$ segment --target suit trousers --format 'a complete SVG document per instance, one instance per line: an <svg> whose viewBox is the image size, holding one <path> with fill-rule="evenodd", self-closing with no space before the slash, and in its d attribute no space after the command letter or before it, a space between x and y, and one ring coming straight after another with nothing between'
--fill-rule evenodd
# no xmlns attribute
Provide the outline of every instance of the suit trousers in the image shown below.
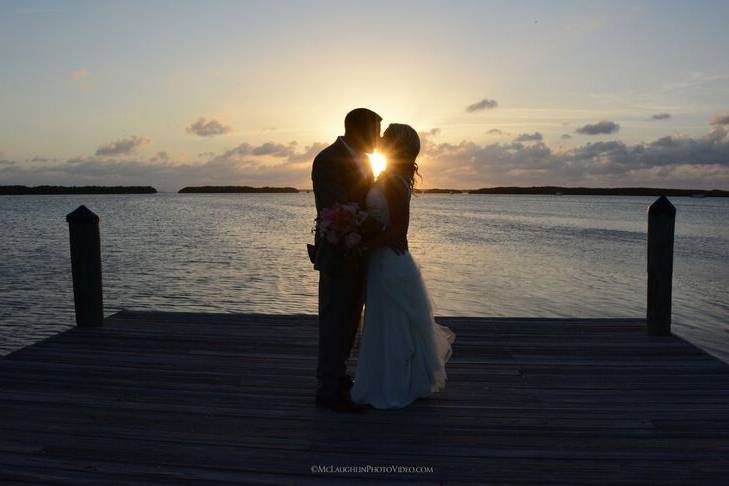
<svg viewBox="0 0 729 486"><path fill-rule="evenodd" d="M361 319L364 300L364 269L360 267L337 276L320 270L319 291L319 328L317 377L318 381L317 395L321 398L335 398L339 396L341 380L346 375L346 362L350 354Z"/></svg>

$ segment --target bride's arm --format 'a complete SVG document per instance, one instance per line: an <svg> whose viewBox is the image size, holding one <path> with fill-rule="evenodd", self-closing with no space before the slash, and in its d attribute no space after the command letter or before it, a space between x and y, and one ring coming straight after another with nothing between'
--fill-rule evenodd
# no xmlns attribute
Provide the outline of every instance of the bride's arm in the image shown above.
<svg viewBox="0 0 729 486"><path fill-rule="evenodd" d="M409 226L410 214L410 202L409 191L401 181L397 178L391 177L385 187L385 195L388 201L390 216L390 241L386 244L395 250L397 248L396 253L407 251L407 235Z"/></svg>

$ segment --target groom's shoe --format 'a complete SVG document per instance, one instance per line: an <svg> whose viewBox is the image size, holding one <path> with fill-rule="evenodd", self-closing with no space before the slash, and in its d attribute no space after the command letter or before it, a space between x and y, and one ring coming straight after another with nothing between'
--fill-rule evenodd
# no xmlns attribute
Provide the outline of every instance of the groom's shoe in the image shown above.
<svg viewBox="0 0 729 486"><path fill-rule="evenodd" d="M365 411L367 407L363 405L357 404L352 401L348 394L335 398L324 398L317 396L316 399L316 407L328 408L331 410L338 412L357 413L361 413Z"/></svg>

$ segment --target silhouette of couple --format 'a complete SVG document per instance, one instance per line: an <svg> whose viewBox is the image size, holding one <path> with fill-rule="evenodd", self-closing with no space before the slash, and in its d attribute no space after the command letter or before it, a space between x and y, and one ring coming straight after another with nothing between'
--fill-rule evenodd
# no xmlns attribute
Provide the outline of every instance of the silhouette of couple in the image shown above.
<svg viewBox="0 0 729 486"><path fill-rule="evenodd" d="M363 412L368 405L380 409L403 408L415 400L442 390L446 382L445 364L451 356L451 345L455 339L454 333L434 320L430 300L420 272L408 249L407 237L410 217L410 202L418 167L416 160L420 150L420 138L413 128L404 124L390 124L380 138L381 116L370 110L358 107L345 116L345 134L319 153L313 162L312 179L318 218L326 210L342 205L357 205L368 214L362 228L375 228L363 233L359 251L353 252L325 237L323 231L317 230L314 245L309 245L309 256L319 274L319 340L316 405L343 412ZM346 366L365 307L359 353L354 379L346 373ZM376 148L387 158L387 167L375 181L368 157Z"/></svg>

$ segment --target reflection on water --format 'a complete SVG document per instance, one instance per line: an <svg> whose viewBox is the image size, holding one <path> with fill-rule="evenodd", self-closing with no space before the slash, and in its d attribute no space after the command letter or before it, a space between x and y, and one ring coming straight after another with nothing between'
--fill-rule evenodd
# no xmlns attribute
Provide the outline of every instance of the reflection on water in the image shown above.
<svg viewBox="0 0 729 486"><path fill-rule="evenodd" d="M229 312L316 313L317 277L306 257L305 244L311 240L313 194L271 195L156 195L20 196L0 197L0 220L3 230L0 248L0 355L73 325L73 307L66 214L82 203L100 215L106 314L122 308ZM645 269L646 211L653 198L635 197L464 195L424 195L414 198L410 243L412 252L422 268L438 314L479 316L588 317L644 316L646 281ZM729 356L729 199L673 198L677 210L674 280L674 328L677 333L713 352Z"/></svg>

